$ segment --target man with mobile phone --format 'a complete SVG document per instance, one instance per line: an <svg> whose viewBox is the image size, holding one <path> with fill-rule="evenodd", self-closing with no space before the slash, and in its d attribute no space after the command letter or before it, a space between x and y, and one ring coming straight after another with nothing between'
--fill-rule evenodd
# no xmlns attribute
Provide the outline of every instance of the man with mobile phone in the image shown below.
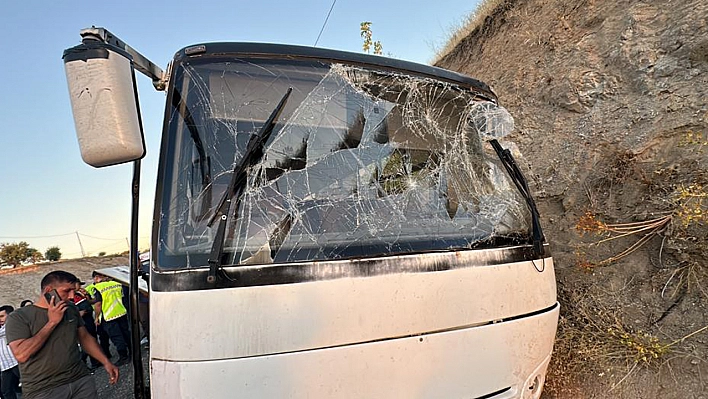
<svg viewBox="0 0 708 399"><path fill-rule="evenodd" d="M75 285L79 280L75 275L64 271L53 271L44 276L41 283L41 294L38 301L31 305L19 309L9 315L6 325L6 335L10 348L20 365L20 373L22 377L23 399L59 397L77 399L97 398L96 386L86 364L82 362L78 345L103 365L108 373L110 383L115 385L119 376L119 369L109 361L98 345L96 341L87 331L77 308L68 300L74 297Z"/></svg>

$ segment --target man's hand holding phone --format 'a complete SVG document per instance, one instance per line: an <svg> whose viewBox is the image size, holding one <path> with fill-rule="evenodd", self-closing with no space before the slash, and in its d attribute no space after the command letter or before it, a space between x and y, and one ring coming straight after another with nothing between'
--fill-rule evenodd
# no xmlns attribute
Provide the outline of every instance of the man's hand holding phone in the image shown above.
<svg viewBox="0 0 708 399"><path fill-rule="evenodd" d="M60 296L56 290L53 290L45 294L48 304L48 321L54 324L58 324L62 321L67 305L65 301L61 300Z"/></svg>

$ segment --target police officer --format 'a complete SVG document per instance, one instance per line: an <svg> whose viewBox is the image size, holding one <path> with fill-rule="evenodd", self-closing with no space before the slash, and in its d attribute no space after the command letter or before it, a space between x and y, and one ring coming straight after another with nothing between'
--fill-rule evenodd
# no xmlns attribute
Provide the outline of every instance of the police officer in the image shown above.
<svg viewBox="0 0 708 399"><path fill-rule="evenodd" d="M94 271L93 275L94 281L94 286L96 290L94 309L95 309L96 325L103 324L119 355L119 360L114 364L121 366L128 363L130 359L128 350L130 341L129 327L127 311L122 301L123 294L122 285L101 274Z"/></svg>
<svg viewBox="0 0 708 399"><path fill-rule="evenodd" d="M91 311L91 323L95 325L95 330L98 341L104 353L109 359L113 357L113 355L110 350L110 339L108 334L103 324L96 324L95 311ZM97 300L97 290L94 283L92 283L84 288L88 296L88 300L93 308ZM95 282L95 272L92 276Z"/></svg>

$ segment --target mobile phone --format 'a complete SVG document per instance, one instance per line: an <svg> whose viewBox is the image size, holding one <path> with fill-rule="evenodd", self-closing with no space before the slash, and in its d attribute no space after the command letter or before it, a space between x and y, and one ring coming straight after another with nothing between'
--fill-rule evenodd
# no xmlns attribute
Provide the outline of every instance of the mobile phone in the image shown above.
<svg viewBox="0 0 708 399"><path fill-rule="evenodd" d="M51 297L55 297L55 301L54 304L56 305L61 299L56 289L53 289L53 290L49 292L44 294L45 297L48 303L51 303Z"/></svg>

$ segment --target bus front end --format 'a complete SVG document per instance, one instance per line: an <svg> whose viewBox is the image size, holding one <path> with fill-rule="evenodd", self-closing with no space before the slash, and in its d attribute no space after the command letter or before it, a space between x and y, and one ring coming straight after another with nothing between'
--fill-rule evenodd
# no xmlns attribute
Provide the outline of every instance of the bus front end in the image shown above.
<svg viewBox="0 0 708 399"><path fill-rule="evenodd" d="M538 217L522 176L515 176L490 141L509 147L504 139L513 129L513 120L484 83L441 69L378 57L319 49L263 44L215 43L184 48L176 55L171 67L157 187L152 248L150 336L151 388L154 398L254 398L539 398L553 345L559 311L552 258L538 226Z"/></svg>

